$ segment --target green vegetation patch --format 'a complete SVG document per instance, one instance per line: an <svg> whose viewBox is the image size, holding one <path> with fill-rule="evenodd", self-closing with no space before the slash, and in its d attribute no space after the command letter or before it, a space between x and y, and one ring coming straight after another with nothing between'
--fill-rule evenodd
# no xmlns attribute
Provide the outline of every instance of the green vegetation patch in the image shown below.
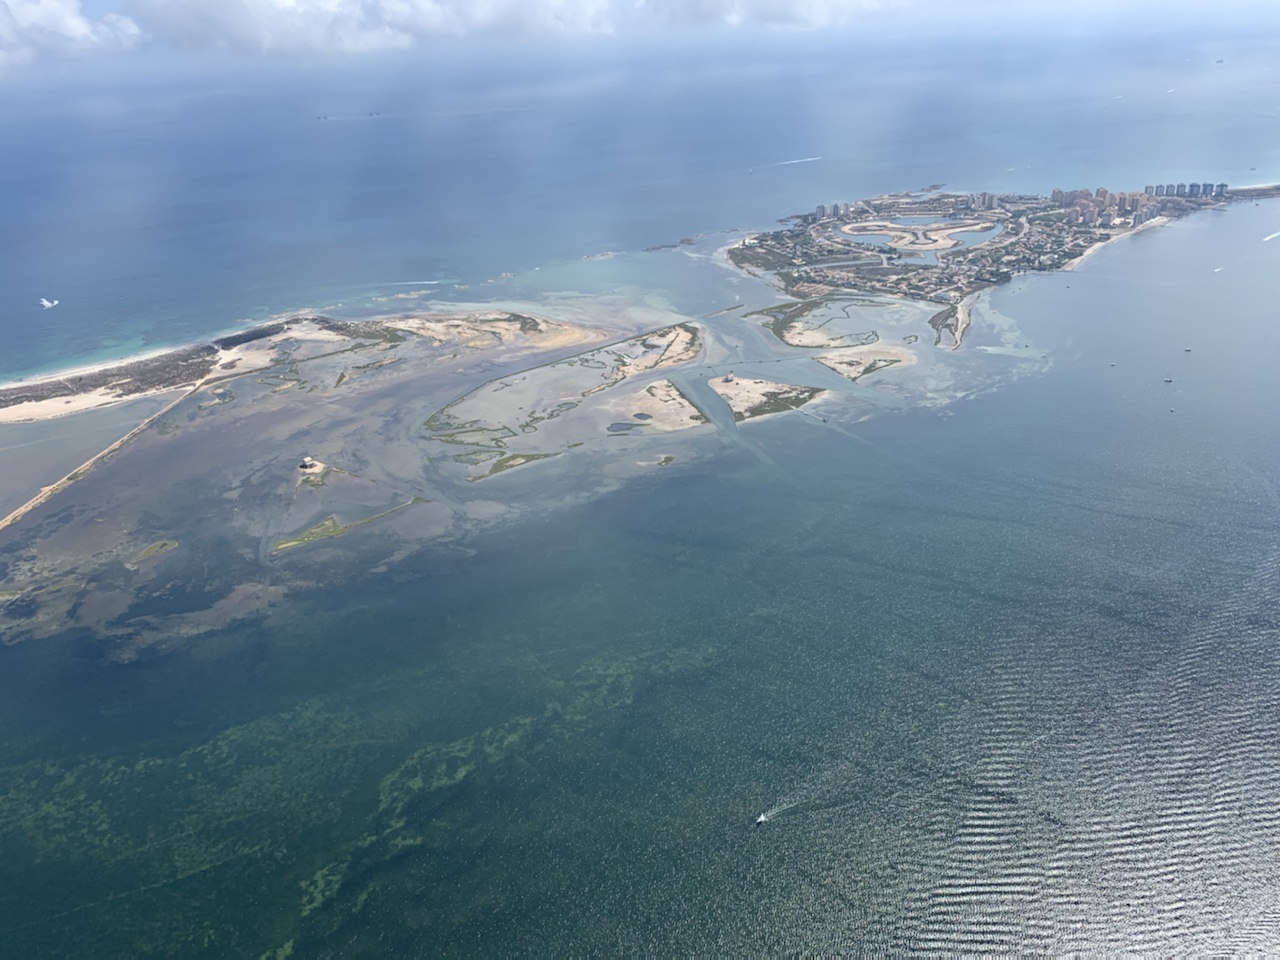
<svg viewBox="0 0 1280 960"><path fill-rule="evenodd" d="M430 439L441 442L472 446L489 446L501 448L505 446L504 440L517 436L516 431L505 425L497 428L484 428L464 429L454 432L434 433L430 435Z"/></svg>
<svg viewBox="0 0 1280 960"><path fill-rule="evenodd" d="M471 905L466 885L449 895L434 914L423 914L423 863L456 864L454 844L469 842L491 828L489 799L536 763L581 764L601 755L603 733L621 725L659 689L698 682L723 656L712 647L681 647L623 658L605 657L531 675L519 705L443 733L424 687L437 680L429 669L398 673L235 723L176 751L145 746L128 757L63 754L6 760L0 827L12 875L32 875L61 884L66 898L49 898L41 888L11 889L10 905L24 917L16 956L68 953L90 938L102 956L199 956L210 952L245 957L374 956L380 934L393 929L401 939L380 955L413 955L401 940L429 933L449 945L486 910L510 909L513 893L498 886ZM514 830L549 830L562 813L555 807L544 820L512 823ZM511 849L515 834L503 832L493 850ZM483 872L482 864L459 875L464 885ZM30 948L33 943L69 945L66 950ZM589 822L600 823L596 805Z"/></svg>
<svg viewBox="0 0 1280 960"><path fill-rule="evenodd" d="M856 380L878 370L902 362L898 359L894 358L879 358L873 360L864 366L862 370L857 375L850 378Z"/></svg>
<svg viewBox="0 0 1280 960"><path fill-rule="evenodd" d="M181 428L179 422L166 418L160 421L156 427L156 432L162 436L166 436L174 434Z"/></svg>
<svg viewBox="0 0 1280 960"><path fill-rule="evenodd" d="M305 484L317 488L325 486L327 478L335 469L326 465L319 471L308 471L301 474L299 481L300 484Z"/></svg>
<svg viewBox="0 0 1280 960"><path fill-rule="evenodd" d="M161 555L170 551L178 546L178 541L165 539L152 543L142 550L132 559L131 563L139 563L148 559Z"/></svg>
<svg viewBox="0 0 1280 960"><path fill-rule="evenodd" d="M339 536L359 527L369 524L398 512L418 503L430 502L427 498L415 497L405 503L362 520L347 524L341 523L335 515L330 515L319 523L301 533L297 537L278 541L273 552L279 552L319 540Z"/></svg>
<svg viewBox="0 0 1280 960"><path fill-rule="evenodd" d="M501 472L518 467L537 460L558 456L558 453L534 453L530 454L510 454L495 461L486 473L476 476L467 478L468 482L473 482L485 479Z"/></svg>
<svg viewBox="0 0 1280 960"><path fill-rule="evenodd" d="M536 424L556 418L562 414L577 407L581 401L565 401L560 403L541 414L531 415L524 423L520 424L521 433L536 433Z"/></svg>
<svg viewBox="0 0 1280 960"><path fill-rule="evenodd" d="M509 313L498 320L506 322L516 322L519 326L520 331L525 334L537 333L543 329L543 324L536 318L521 314L513 313Z"/></svg>
<svg viewBox="0 0 1280 960"><path fill-rule="evenodd" d="M740 421L775 413L795 410L814 399L817 395L823 392L820 388L798 387L780 391L770 391L765 394L766 399L743 412L735 412L735 420Z"/></svg>
<svg viewBox="0 0 1280 960"><path fill-rule="evenodd" d="M793 303L776 305L746 314L744 318L759 316L768 318L762 323L780 340L786 342L785 334L792 327L796 325L811 312L827 304L827 298L815 298Z"/></svg>

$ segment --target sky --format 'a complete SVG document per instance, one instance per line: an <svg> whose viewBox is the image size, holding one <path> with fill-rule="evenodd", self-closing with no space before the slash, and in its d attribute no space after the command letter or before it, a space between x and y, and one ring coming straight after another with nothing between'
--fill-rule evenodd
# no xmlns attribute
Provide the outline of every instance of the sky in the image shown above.
<svg viewBox="0 0 1280 960"><path fill-rule="evenodd" d="M966 30L992 30L1013 23L1049 33L1108 28L1109 24L1178 19L1246 22L1275 19L1274 0L1219 0L1210 6L1178 0L903 0L0 0L0 76L59 58L141 56L158 49L216 48L267 56L331 55L356 56L423 47L453 38L484 35L537 38L571 35L651 34L690 28L763 28L785 30L943 30L963 36Z"/></svg>

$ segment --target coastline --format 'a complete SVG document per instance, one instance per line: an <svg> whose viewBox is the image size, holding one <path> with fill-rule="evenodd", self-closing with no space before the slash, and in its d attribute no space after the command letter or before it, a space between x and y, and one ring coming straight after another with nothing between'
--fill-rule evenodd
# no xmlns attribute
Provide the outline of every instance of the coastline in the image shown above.
<svg viewBox="0 0 1280 960"><path fill-rule="evenodd" d="M49 382L88 376L119 368L128 364L149 361L213 341L202 340L176 346L159 348L108 360L103 360L78 366L64 368L51 372L21 376L8 380L0 381L0 394L13 388L38 386Z"/></svg>
<svg viewBox="0 0 1280 960"><path fill-rule="evenodd" d="M964 337L972 322L971 311L980 294L974 293L964 299L956 305L956 320L953 333L955 342L951 350L957 350L962 346Z"/></svg>
<svg viewBox="0 0 1280 960"><path fill-rule="evenodd" d="M1131 228L1105 241L1101 241L1091 246L1081 255L1070 260L1057 269L1061 272L1075 272L1078 267L1097 252L1110 245L1134 236L1141 232L1153 227L1164 226L1173 221L1169 217L1158 216L1136 227Z"/></svg>
<svg viewBox="0 0 1280 960"><path fill-rule="evenodd" d="M283 312L262 323L203 340L0 382L0 425L46 421L181 389L218 382L269 365L276 345L301 325L314 326L318 336L327 325L350 326L348 321L334 321L303 309ZM714 251L713 258L718 264L761 280L766 278L750 264L734 262L731 251L748 246L768 234L745 230L740 237ZM1168 225L1172 217L1160 216L1090 246L1083 253L1051 271L1073 272L1101 249L1151 227ZM970 294L954 304L950 318L955 341L951 348L958 350L971 323L970 308L976 298ZM1231 189L1232 197L1274 196L1280 189L1273 184ZM842 232L867 229L867 224L850 224L839 227ZM922 228L897 226L900 233L922 232ZM974 229L967 224L952 230Z"/></svg>
<svg viewBox="0 0 1280 960"><path fill-rule="evenodd" d="M311 320L319 328L323 318L307 317L271 322L211 340L68 369L60 372L0 384L0 424L40 422L179 389L194 388L268 366L280 340Z"/></svg>

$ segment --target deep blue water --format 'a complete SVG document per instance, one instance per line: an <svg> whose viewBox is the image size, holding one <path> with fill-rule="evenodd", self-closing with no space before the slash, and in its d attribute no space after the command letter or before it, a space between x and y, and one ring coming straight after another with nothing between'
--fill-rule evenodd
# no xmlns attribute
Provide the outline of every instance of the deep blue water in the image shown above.
<svg viewBox="0 0 1280 960"><path fill-rule="evenodd" d="M1272 799L1280 776L1276 703L1280 484L1269 287L1277 250L1262 241L1278 211L1266 203L1193 218L1102 252L1079 273L1021 278L994 299L1056 357L1051 371L944 410L885 415L841 434L804 417L779 417L750 428L768 463L741 449L470 540L466 553L431 548L378 575L353 562L343 583L297 593L270 616L127 669L104 670L89 639L73 636L8 649L0 676L7 810L0 917L25 952L256 952L292 940L303 953L706 952L1272 950L1280 941L1270 908L1280 830ZM334 878L316 907L300 912L319 875ZM159 494L154 510L184 509L178 490Z"/></svg>
<svg viewBox="0 0 1280 960"><path fill-rule="evenodd" d="M77 634L5 649L0 660L0 923L22 955L257 955L291 944L296 956L584 953L1274 952L1280 945L1276 919L1280 542L1273 284L1280 205L1263 202L1199 215L1107 248L1076 273L1018 278L991 299L1054 359L1049 371L948 407L881 416L842 433L796 415L746 425L766 461L736 446L706 465L674 467L610 493L370 571L355 552L340 576L197 644L123 668L104 668L95 639ZM144 298L105 266L95 275L122 312L107 326L120 343L176 340L343 285L371 292L392 279L466 278L767 219L824 201L946 180L967 190L1145 181L1215 162L1231 181L1277 148L1251 107L1276 91L1213 81L1219 49L1200 41L1154 62L1040 67L1041 86L999 82L1000 70L1035 58L1005 49L973 91L904 79L908 116L854 98L847 131L830 118L865 78L813 85L803 110L785 96L796 70L769 72L746 109L734 60L693 71L710 92L665 74L643 88L602 82L553 111L537 90L492 78L488 95L513 108L503 123L460 108L398 125L313 120L378 107L376 77L339 95L300 81L267 107L223 92L209 99L224 131L124 137L115 156L67 150L84 177L24 167L30 191L3 213L19 280L43 294L56 274L14 237L45 235L57 261L77 215L133 226L115 241L157 279ZM522 188L462 176L468 158L500 156L519 117L535 141ZM32 343L21 371L47 362L59 323L91 354L104 344L62 306L12 330ZM606 287L641 275L620 260L546 272ZM613 142L669 133L668 178ZM486 214L446 239L429 229L431 204ZM414 173L405 142L457 175L456 193ZM155 516L199 509L199 490L156 490ZM165 206L163 170L206 170L197 198L185 173ZM294 177L278 153L285 142L318 161ZM765 161L823 154L824 162L778 167L752 190ZM357 185L366 205L342 206L333 187ZM618 183L634 188L628 204L600 204ZM129 179L139 156L153 156L156 176ZM1171 86L1213 111L1171 106ZM988 99L1002 114L949 112ZM233 277L263 276L252 299ZM586 156L563 149L576 129ZM1093 134L1066 130L1091 116Z"/></svg>

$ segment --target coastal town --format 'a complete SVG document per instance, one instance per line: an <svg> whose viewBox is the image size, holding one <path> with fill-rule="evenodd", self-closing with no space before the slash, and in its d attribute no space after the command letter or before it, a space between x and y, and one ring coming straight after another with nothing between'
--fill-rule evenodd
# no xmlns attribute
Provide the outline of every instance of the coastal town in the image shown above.
<svg viewBox="0 0 1280 960"><path fill-rule="evenodd" d="M1147 185L1142 191L1112 192L1106 188L1052 191L1050 196L988 193L962 194L941 192L941 185L851 202L818 206L813 213L788 218L783 229L749 236L727 251L730 262L742 269L772 273L785 293L803 299L854 292L887 295L942 304L953 310L980 289L1007 281L1018 272L1070 269L1099 246L1149 226L1257 193L1254 188L1231 189L1226 183L1205 183Z"/></svg>

